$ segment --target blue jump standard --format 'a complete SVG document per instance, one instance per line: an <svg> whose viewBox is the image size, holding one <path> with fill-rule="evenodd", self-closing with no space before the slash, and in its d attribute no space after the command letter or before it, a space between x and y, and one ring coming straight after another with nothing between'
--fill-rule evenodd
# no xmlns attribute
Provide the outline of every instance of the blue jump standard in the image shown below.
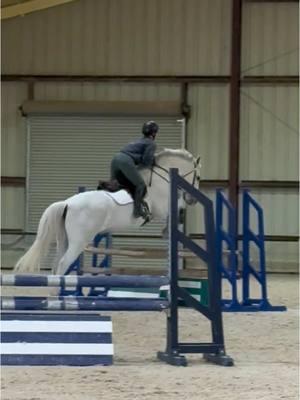
<svg viewBox="0 0 300 400"><path fill-rule="evenodd" d="M242 298L239 299L237 287L238 271L238 260L237 249L238 237L236 229L237 223L237 211L226 198L220 189L218 190L216 200L216 242L217 264L221 271L222 275L229 283L231 287L231 299L222 299L222 310L226 312L231 312L286 311L286 306L274 306L269 302L267 292L266 263L265 256L264 225L263 210L255 200L251 196L247 190L243 191L242 201L243 207L242 254ZM250 257L250 245L252 244L257 248L259 256L259 262L257 268L253 267ZM261 294L261 298L251 298L250 293L251 281L251 277L260 288ZM250 217L252 210L257 217L258 227L258 233L251 231ZM224 265L222 250L225 244L229 252L229 267ZM229 223L225 223L224 218L225 212Z"/></svg>
<svg viewBox="0 0 300 400"><path fill-rule="evenodd" d="M226 354L224 341L221 306L221 272L217 268L215 252L216 243L213 207L212 201L191 185L184 179L178 175L178 170L170 169L170 198L169 239L169 263L170 285L170 308L167 318L167 342L165 351L157 353L158 358L163 361L172 365L183 366L187 366L187 359L181 354L188 353L198 354L202 352L205 360L224 366L231 366L235 363L232 358ZM209 306L204 306L194 299L187 290L178 286L178 243L181 243L186 248L193 252L200 258L207 263L208 271L208 281L210 302ZM199 203L203 206L204 214L205 235L206 245L204 249L193 241L178 229L178 189L182 189L190 195ZM182 299L186 305L194 309L206 317L211 322L212 343L179 343L178 308L179 299Z"/></svg>

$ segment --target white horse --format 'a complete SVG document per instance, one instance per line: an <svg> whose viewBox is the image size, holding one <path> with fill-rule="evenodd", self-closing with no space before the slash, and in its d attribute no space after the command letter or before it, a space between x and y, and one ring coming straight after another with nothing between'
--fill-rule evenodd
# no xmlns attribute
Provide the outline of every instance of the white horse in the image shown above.
<svg viewBox="0 0 300 400"><path fill-rule="evenodd" d="M36 239L24 256L20 258L15 267L15 272L38 272L41 258L47 254L50 244L56 241L57 256L58 264L54 269L54 273L62 275L98 233L103 233L121 231L133 226L141 226L143 219L133 217L133 202L126 205L118 205L105 191L93 190L77 194L63 201L52 203L44 212L39 223ZM144 169L140 171L147 186L147 194L146 199L154 219L167 220L169 201L169 168L177 168L179 174L192 184L199 184L200 176L200 158L195 158L187 151L182 149L176 150L166 149L155 155L155 166L151 169ZM189 204L193 203L193 199L186 195L185 200Z"/></svg>

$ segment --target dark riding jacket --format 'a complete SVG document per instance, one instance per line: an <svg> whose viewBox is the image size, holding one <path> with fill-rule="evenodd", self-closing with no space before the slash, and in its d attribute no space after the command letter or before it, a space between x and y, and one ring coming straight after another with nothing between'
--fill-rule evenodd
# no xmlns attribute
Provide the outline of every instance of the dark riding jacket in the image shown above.
<svg viewBox="0 0 300 400"><path fill-rule="evenodd" d="M154 156L156 148L155 142L151 139L146 137L142 137L128 144L121 149L121 153L129 155L133 160L136 165L149 167L154 164Z"/></svg>

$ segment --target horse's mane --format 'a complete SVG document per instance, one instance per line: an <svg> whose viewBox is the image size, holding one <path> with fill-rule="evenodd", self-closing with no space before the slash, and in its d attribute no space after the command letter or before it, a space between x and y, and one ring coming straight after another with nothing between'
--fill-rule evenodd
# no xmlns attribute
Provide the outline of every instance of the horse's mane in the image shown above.
<svg viewBox="0 0 300 400"><path fill-rule="evenodd" d="M169 157L171 156L180 157L186 160L193 160L193 155L185 149L169 149L167 148L155 154L155 158L156 162L160 161L163 157Z"/></svg>

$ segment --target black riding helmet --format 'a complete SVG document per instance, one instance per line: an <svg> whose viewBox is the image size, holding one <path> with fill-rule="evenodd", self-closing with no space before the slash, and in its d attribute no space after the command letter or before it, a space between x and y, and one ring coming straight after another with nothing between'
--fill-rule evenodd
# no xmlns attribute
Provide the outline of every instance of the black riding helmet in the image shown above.
<svg viewBox="0 0 300 400"><path fill-rule="evenodd" d="M145 123L144 124L142 129L142 133L147 137L151 136L151 135L155 137L156 133L158 132L159 128L158 124L154 121L149 121Z"/></svg>

